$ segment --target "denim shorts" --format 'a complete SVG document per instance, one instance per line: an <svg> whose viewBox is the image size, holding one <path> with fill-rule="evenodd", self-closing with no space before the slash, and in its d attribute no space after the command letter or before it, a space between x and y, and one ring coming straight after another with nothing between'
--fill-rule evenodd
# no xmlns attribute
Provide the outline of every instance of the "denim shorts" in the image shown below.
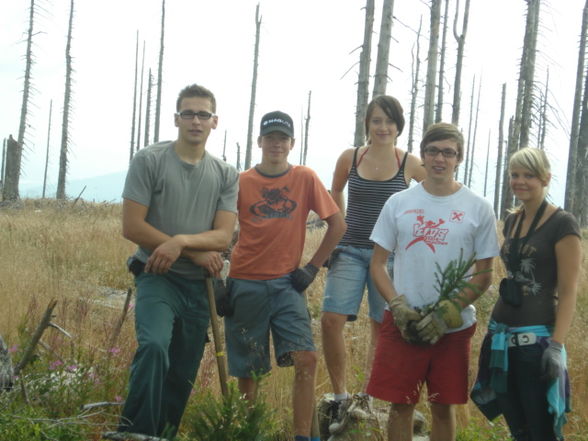
<svg viewBox="0 0 588 441"><path fill-rule="evenodd" d="M341 250L332 262L327 275L322 311L338 313L348 316L347 321L356 321L366 286L368 294L369 317L380 324L383 319L383 314L387 303L377 290L369 272L370 261L373 253L373 249L355 247L350 245L336 247ZM393 258L391 254L388 261L388 271L391 278L393 274Z"/></svg>
<svg viewBox="0 0 588 441"><path fill-rule="evenodd" d="M279 366L291 366L293 362L291 353L297 351L316 351L312 335L310 315L306 303L306 297L292 287L289 275L275 279L260 280L231 279L230 301L235 313L230 317L225 317L225 335L227 345L228 365L230 375L241 378L248 378L268 372L271 368L269 343L271 330L276 360Z"/></svg>

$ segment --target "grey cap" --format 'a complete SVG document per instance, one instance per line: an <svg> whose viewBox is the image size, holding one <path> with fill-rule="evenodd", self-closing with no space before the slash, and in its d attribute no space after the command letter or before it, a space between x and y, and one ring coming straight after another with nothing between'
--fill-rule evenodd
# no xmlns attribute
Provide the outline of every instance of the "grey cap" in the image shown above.
<svg viewBox="0 0 588 441"><path fill-rule="evenodd" d="M274 111L266 114L262 117L260 125L260 136L263 136L275 131L281 132L287 135L292 138L294 138L294 132L293 121L289 115L283 112L279 111Z"/></svg>

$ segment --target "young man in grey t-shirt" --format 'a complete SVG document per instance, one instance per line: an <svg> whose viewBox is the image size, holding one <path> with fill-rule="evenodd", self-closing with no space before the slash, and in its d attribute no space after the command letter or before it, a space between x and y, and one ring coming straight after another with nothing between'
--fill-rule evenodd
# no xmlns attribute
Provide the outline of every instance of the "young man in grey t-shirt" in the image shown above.
<svg viewBox="0 0 588 441"><path fill-rule="evenodd" d="M175 123L179 134L175 141L157 143L137 152L130 165L123 194L123 236L138 245L137 253L129 260L129 268L134 273L137 292L135 315L138 347L132 364L128 395L122 414L119 431L173 438L176 433L202 357L209 319L209 308L204 277L207 273L218 274L223 264L220 252L229 246L235 225L238 188L238 174L235 168L206 152L205 147L210 132L217 127L216 104L214 94L202 86L192 85L181 90L176 105Z"/></svg>

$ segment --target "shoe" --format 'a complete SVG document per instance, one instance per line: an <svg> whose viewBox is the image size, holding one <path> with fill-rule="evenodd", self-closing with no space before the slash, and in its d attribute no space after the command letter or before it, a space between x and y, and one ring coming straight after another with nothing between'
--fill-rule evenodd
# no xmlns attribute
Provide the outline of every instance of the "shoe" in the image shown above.
<svg viewBox="0 0 588 441"><path fill-rule="evenodd" d="M353 397L348 398L343 400L337 401L333 401L330 410L330 416L329 432L333 435L341 432L345 428L348 412L348 411L353 401Z"/></svg>
<svg viewBox="0 0 588 441"><path fill-rule="evenodd" d="M364 393L357 393L348 399L338 403L338 410L336 418L334 422L330 424L329 431L332 435L336 435L342 433L351 418L352 419L367 421L375 415L372 408L372 397Z"/></svg>
<svg viewBox="0 0 588 441"><path fill-rule="evenodd" d="M373 397L364 392L360 392L353 396L353 400L356 405L355 407L360 409L367 414L374 414L373 405Z"/></svg>

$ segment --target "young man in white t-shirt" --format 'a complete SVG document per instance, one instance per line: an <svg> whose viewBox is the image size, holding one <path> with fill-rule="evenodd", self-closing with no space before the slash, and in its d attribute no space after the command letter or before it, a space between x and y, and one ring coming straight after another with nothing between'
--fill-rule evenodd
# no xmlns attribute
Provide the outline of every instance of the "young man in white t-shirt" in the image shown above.
<svg viewBox="0 0 588 441"><path fill-rule="evenodd" d="M455 441L456 430L454 405L467 402L470 341L475 329L475 309L471 304L490 286L493 259L499 252L494 213L489 203L455 180L455 170L463 158L463 134L452 124L441 123L430 126L419 147L427 176L419 185L394 195L386 203L370 237L375 243L371 266L371 275L379 291L389 305L380 333L372 372L367 392L374 397L391 402L388 436L389 441L412 441L412 421L415 406L419 399L422 383L427 385L428 399L431 403L432 425L431 439L438 441ZM427 314L419 313L440 299L436 288L435 273L438 265L442 270L450 261L458 259L463 254L464 261L474 255L473 277L468 282L477 289L464 288L452 301L441 301ZM393 281L387 271L386 263L390 252L395 254Z"/></svg>

